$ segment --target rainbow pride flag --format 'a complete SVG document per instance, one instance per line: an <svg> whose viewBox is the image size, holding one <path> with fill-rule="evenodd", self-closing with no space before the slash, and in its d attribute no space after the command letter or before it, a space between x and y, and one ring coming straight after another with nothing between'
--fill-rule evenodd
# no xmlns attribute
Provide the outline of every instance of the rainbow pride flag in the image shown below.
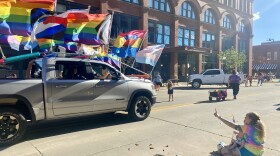
<svg viewBox="0 0 280 156"><path fill-rule="evenodd" d="M13 35L26 36L30 36L31 34L32 29L31 22L31 13L32 9L37 8L42 8L44 9L53 11L54 9L54 4L55 0L17 0L16 3L10 3L12 4L11 6L9 18L6 19L8 25L9 25L11 32Z"/></svg>
<svg viewBox="0 0 280 156"><path fill-rule="evenodd" d="M41 18L38 22L34 24L34 29L31 36L33 42L37 41L39 43L39 47L43 49L43 51L49 47L54 46L61 46L65 48L69 51L73 51L79 49L76 44L91 45L100 45L108 43L109 37L109 31L111 24L112 19L110 14L89 14L87 10L68 10L68 11L58 15L54 15L45 17L46 18ZM44 44L43 41L49 41ZM58 41L61 43L57 44L57 42ZM49 43L52 42L52 44Z"/></svg>
<svg viewBox="0 0 280 156"><path fill-rule="evenodd" d="M72 13L68 15L67 20L67 29L66 29L64 38L66 42L75 42L84 44L89 45L102 45L103 43L99 36L100 34L100 30L104 27L103 23L107 22L109 18L112 15L104 14L94 14L76 13Z"/></svg>
<svg viewBox="0 0 280 156"><path fill-rule="evenodd" d="M37 8L43 8L47 10L52 11L54 10L55 0L1 0L0 5L0 20L3 20L0 24L0 35L2 35L0 40L0 44L6 44L8 43L11 47L13 49L20 51L21 49L20 47L28 48L33 46L27 46L23 44L30 44L30 37L32 30L32 22L31 15L32 9Z"/></svg>
<svg viewBox="0 0 280 156"><path fill-rule="evenodd" d="M132 57L136 57L136 53L137 53L140 47L146 33L146 31L142 30L135 30L125 33L121 33L117 38L114 43L113 50L112 48L112 53L116 54L119 57L125 57L129 56Z"/></svg>

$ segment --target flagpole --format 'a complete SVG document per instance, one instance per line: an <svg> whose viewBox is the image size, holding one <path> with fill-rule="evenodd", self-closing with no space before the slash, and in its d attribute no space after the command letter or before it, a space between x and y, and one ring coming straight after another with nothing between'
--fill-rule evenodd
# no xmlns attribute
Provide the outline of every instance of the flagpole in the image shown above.
<svg viewBox="0 0 280 156"><path fill-rule="evenodd" d="M1 46L0 45L0 50L2 55L2 59L5 59L6 58L4 54Z"/></svg>
<svg viewBox="0 0 280 156"><path fill-rule="evenodd" d="M58 0L55 0L54 7L54 12L56 13L57 1Z"/></svg>
<svg viewBox="0 0 280 156"><path fill-rule="evenodd" d="M124 63L120 62L122 64L135 70L141 73L149 75L149 74L142 71L136 68L130 66Z"/></svg>
<svg viewBox="0 0 280 156"><path fill-rule="evenodd" d="M146 37L147 32L146 32L143 37L143 39L141 43L140 44L139 49L138 52L143 44L144 40ZM133 61L132 68L134 66L136 59L134 57L134 63Z"/></svg>
<svg viewBox="0 0 280 156"><path fill-rule="evenodd" d="M91 5L88 5L88 10L87 8L88 12L89 13L90 13Z"/></svg>

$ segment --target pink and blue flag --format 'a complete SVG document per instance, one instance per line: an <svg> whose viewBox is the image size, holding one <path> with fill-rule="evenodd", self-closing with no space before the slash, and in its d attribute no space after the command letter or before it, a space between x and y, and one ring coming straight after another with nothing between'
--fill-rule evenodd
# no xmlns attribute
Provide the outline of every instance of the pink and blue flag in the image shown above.
<svg viewBox="0 0 280 156"><path fill-rule="evenodd" d="M165 45L152 45L154 46L149 46L145 48L137 53L135 58L136 60L136 62L146 64L150 64L151 66L155 66L160 57Z"/></svg>

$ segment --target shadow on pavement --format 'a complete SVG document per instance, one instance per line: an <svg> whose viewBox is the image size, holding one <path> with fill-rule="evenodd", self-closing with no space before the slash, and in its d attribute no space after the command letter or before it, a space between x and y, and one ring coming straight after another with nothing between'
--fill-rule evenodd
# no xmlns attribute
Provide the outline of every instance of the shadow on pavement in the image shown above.
<svg viewBox="0 0 280 156"><path fill-rule="evenodd" d="M208 88L210 87L205 88L201 88L197 89L190 87L174 87L174 90L208 90L223 89L229 89L231 88L224 87L220 87L216 88L218 87Z"/></svg>
<svg viewBox="0 0 280 156"><path fill-rule="evenodd" d="M214 99L211 101L207 100L203 101L199 101L193 104L197 104L210 103L208 104L213 103L217 103L229 101L234 101L234 99L227 99L224 101L220 100L222 101L218 101Z"/></svg>
<svg viewBox="0 0 280 156"><path fill-rule="evenodd" d="M274 104L276 105L272 105L275 106L280 106L280 104ZM280 111L280 107L275 110Z"/></svg>
<svg viewBox="0 0 280 156"><path fill-rule="evenodd" d="M116 113L117 114L110 113L112 114L107 114L83 117L75 118L61 119L53 121L46 121L46 122L35 125L31 125L27 130L25 137L24 136L23 141L31 140L48 137L53 136L70 133L92 129L96 129L98 128L111 126L125 124L133 122L130 117L126 114Z"/></svg>
<svg viewBox="0 0 280 156"><path fill-rule="evenodd" d="M209 153L210 155L211 156L221 156L218 151L214 151Z"/></svg>

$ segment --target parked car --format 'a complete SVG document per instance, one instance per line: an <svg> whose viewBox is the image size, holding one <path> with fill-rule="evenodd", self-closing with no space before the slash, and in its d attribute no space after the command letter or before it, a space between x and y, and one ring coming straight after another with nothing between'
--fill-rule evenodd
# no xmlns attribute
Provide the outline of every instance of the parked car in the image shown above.
<svg viewBox="0 0 280 156"><path fill-rule="evenodd" d="M200 88L202 84L203 85L228 85L228 81L229 77L231 74L225 74L223 70L221 69L207 69L207 70L203 72L200 74L196 74L190 75L188 83L190 83L191 84L193 88ZM245 82L244 81L245 75L243 74L237 74L239 75L241 79L241 83Z"/></svg>
<svg viewBox="0 0 280 156"><path fill-rule="evenodd" d="M0 91L0 146L10 145L15 143L21 139L25 132L29 123L37 123L44 120L51 120L61 118L65 118L121 111L127 111L131 118L137 121L145 120L149 116L152 106L156 101L156 92L154 86L150 80L133 80L127 77L111 66L103 62L93 60L72 58L62 58L55 57L51 58L45 58L36 60L33 65L32 69L27 70L27 74L30 79L0 79L1 90ZM103 72L108 72L108 77L99 78Z"/></svg>

